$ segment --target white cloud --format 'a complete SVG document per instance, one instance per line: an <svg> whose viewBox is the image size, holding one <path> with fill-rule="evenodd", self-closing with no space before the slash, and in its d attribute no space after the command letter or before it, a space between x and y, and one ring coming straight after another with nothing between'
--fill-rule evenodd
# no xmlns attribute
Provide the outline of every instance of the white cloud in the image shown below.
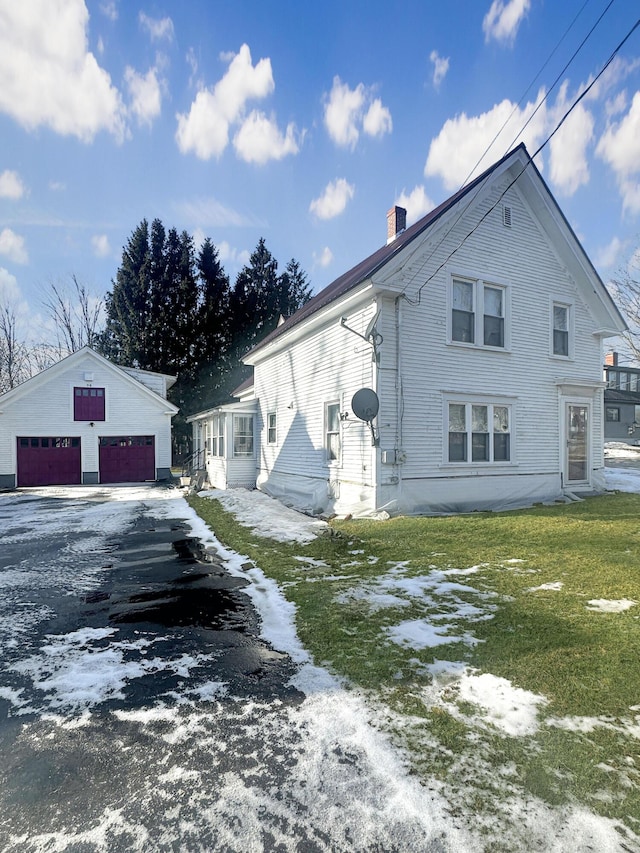
<svg viewBox="0 0 640 853"><path fill-rule="evenodd" d="M333 260L333 254L329 247L324 247L320 253L313 252L312 254L314 266L318 267L325 268L329 266Z"/></svg>
<svg viewBox="0 0 640 853"><path fill-rule="evenodd" d="M371 91L360 82L355 89L351 89L336 76L333 81L332 91L325 98L324 122L330 137L338 146L354 149L358 141L361 129L370 136L381 136L392 131L392 120L390 111L382 103L380 99L374 99Z"/></svg>
<svg viewBox="0 0 640 853"><path fill-rule="evenodd" d="M51 180L48 185L49 189L52 191L57 192L66 190L66 183L59 181Z"/></svg>
<svg viewBox="0 0 640 853"><path fill-rule="evenodd" d="M108 131L120 142L126 134L125 111L119 92L112 84L109 74L99 66L94 55L88 51L87 38L88 12L83 0L30 0L29 3L3 3L0 31L0 109L29 131L43 125L62 135L71 135L89 143L99 131Z"/></svg>
<svg viewBox="0 0 640 853"><path fill-rule="evenodd" d="M91 243L94 254L96 257L103 258L109 256L111 252L111 247L109 243L108 236L104 234L94 235L91 239Z"/></svg>
<svg viewBox="0 0 640 853"><path fill-rule="evenodd" d="M598 250L594 257L594 263L597 269L611 269L617 264L619 259L625 248L624 244L618 237L614 237L608 245Z"/></svg>
<svg viewBox="0 0 640 853"><path fill-rule="evenodd" d="M271 160L279 160L290 154L297 154L299 149L296 139L296 133L294 124L288 124L285 135L280 132L274 117L269 118L262 112L254 110L245 120L236 134L233 142L236 152L241 159L262 165Z"/></svg>
<svg viewBox="0 0 640 853"><path fill-rule="evenodd" d="M22 198L26 191L23 183L18 173L12 170L6 170L0 174L0 197L15 200Z"/></svg>
<svg viewBox="0 0 640 853"><path fill-rule="evenodd" d="M343 177L328 184L323 193L320 197L312 201L309 208L310 212L320 219L330 219L335 217L343 212L348 202L354 195L355 191L355 187L347 182Z"/></svg>
<svg viewBox="0 0 640 853"><path fill-rule="evenodd" d="M477 174L496 160L495 150L504 152L520 141L524 141L530 152L535 151L544 137L546 124L546 110L544 106L538 111L525 129L521 130L534 112L545 93L541 89L535 103L530 102L522 110L506 99L487 112L475 117L469 117L464 113L446 121L437 137L432 140L424 170L425 176L440 176L447 189L458 189L472 171Z"/></svg>
<svg viewBox="0 0 640 853"><path fill-rule="evenodd" d="M105 16L114 22L118 19L118 9L115 0L104 0L100 5L100 9Z"/></svg>
<svg viewBox="0 0 640 853"><path fill-rule="evenodd" d="M227 241L223 241L219 244L216 244L220 261L224 264L233 265L239 268L248 264L250 260L250 252L247 250L239 250L232 247Z"/></svg>
<svg viewBox="0 0 640 853"><path fill-rule="evenodd" d="M4 268L0 266L0 302L12 306L23 298L16 278Z"/></svg>
<svg viewBox="0 0 640 853"><path fill-rule="evenodd" d="M433 50L430 55L430 60L434 67L433 76L432 80L435 89L439 89L441 83L448 72L450 61L448 57L446 58L440 56L436 50Z"/></svg>
<svg viewBox="0 0 640 853"><path fill-rule="evenodd" d="M567 196L573 195L579 187L588 183L590 175L588 163L587 150L593 138L595 121L592 114L585 106L585 102L581 101L573 110L550 141L550 179L561 193ZM562 86L551 115L554 126L566 112L569 106L567 95L568 85L566 81Z"/></svg>
<svg viewBox="0 0 640 853"><path fill-rule="evenodd" d="M530 9L530 0L507 0L506 4L504 0L493 0L492 4L483 21L483 31L487 42L493 39L500 42L510 44L514 42L520 24Z"/></svg>
<svg viewBox="0 0 640 853"><path fill-rule="evenodd" d="M222 154L228 143L230 126L241 120L247 100L264 98L275 89L270 59L262 59L253 67L249 47L244 43L238 54L234 55L225 74L212 89L201 89L192 103L189 114L177 114L178 126L176 138L179 149L183 154L193 152L201 159L206 160Z"/></svg>
<svg viewBox="0 0 640 853"><path fill-rule="evenodd" d="M7 257L13 262L19 264L27 264L29 259L25 244L24 238L8 228L4 228L0 233L0 254Z"/></svg>
<svg viewBox="0 0 640 853"><path fill-rule="evenodd" d="M224 205L215 198L202 198L179 203L177 207L181 215L190 221L200 226L212 227L231 226L235 227L260 226L264 225Z"/></svg>
<svg viewBox="0 0 640 853"><path fill-rule="evenodd" d="M174 26L171 18L167 17L159 19L152 18L141 11L139 14L139 21L143 30L145 30L153 41L160 41L165 40L172 41L174 36Z"/></svg>
<svg viewBox="0 0 640 853"><path fill-rule="evenodd" d="M635 95L628 111L619 122L611 124L598 142L596 152L614 171L622 197L624 209L636 214L640 209L640 90Z"/></svg>
<svg viewBox="0 0 640 853"><path fill-rule="evenodd" d="M363 129L368 135L376 137L381 136L392 131L392 121L391 114L388 108L384 107L380 99L375 99L371 104L363 120Z"/></svg>
<svg viewBox="0 0 640 853"><path fill-rule="evenodd" d="M151 126L153 120L161 114L161 88L156 69L151 67L145 76L140 74L129 66L125 69L125 80L127 84L131 101L131 109L140 125L144 124Z"/></svg>
<svg viewBox="0 0 640 853"><path fill-rule="evenodd" d="M407 210L407 220L409 224L414 222L432 210L435 206L434 202L427 196L424 186L420 185L415 187L409 194L404 189L395 203Z"/></svg>

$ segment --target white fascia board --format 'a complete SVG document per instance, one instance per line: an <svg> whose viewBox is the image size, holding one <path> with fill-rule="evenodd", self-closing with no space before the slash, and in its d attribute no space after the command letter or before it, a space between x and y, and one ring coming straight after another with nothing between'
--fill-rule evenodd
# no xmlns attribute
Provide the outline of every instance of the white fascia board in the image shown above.
<svg viewBox="0 0 640 853"><path fill-rule="evenodd" d="M307 319L299 323L251 356L246 356L241 359L246 364L254 366L304 338L312 332L339 319L346 313L362 302L369 300L374 290L373 283L369 279L346 294L318 310Z"/></svg>
<svg viewBox="0 0 640 853"><path fill-rule="evenodd" d="M186 418L186 423L191 423L202 420L206 420L216 414L229 412L253 414L257 411L257 399L247 401L241 401L234 403L225 404L197 413Z"/></svg>

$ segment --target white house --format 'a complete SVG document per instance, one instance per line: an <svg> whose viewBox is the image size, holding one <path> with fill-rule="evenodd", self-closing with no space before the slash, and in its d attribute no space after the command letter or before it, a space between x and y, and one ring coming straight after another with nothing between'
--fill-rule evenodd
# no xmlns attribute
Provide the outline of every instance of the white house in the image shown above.
<svg viewBox="0 0 640 853"><path fill-rule="evenodd" d="M344 514L441 512L515 506L604 487L602 340L625 329L623 318L522 144L410 228L405 228L406 211L394 207L388 214L388 243L327 287L247 354L244 361L254 368L255 481L258 488L307 511ZM214 443L207 447L208 463L230 451ZM240 404L249 412L247 395Z"/></svg>
<svg viewBox="0 0 640 853"><path fill-rule="evenodd" d="M84 347L0 397L0 488L42 485L129 482L164 479L170 477L171 455L171 419L179 410L165 398L176 378L162 374L116 366L89 348Z"/></svg>

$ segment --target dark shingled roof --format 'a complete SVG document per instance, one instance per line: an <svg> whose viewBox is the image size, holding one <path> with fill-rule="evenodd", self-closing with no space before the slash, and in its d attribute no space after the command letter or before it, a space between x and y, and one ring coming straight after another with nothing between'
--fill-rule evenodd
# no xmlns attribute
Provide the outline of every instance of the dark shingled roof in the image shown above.
<svg viewBox="0 0 640 853"><path fill-rule="evenodd" d="M456 203L480 184L519 149L523 150L528 157L525 146L521 143L478 177L458 191L399 235L390 243L382 247L338 278L321 291L247 353L251 356L289 330L365 281L387 263L405 247L434 223Z"/></svg>

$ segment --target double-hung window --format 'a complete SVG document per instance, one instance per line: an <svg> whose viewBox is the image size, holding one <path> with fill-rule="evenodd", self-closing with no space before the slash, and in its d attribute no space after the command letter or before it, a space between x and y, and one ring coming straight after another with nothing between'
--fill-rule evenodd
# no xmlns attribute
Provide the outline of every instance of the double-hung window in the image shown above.
<svg viewBox="0 0 640 853"><path fill-rule="evenodd" d="M327 461L330 463L336 463L340 461L340 407L338 402L327 403L325 409L325 448Z"/></svg>
<svg viewBox="0 0 640 853"><path fill-rule="evenodd" d="M225 454L224 441L224 428L225 414L217 414L213 416L211 423L211 447L210 451L212 456L219 457L223 457Z"/></svg>
<svg viewBox="0 0 640 853"><path fill-rule="evenodd" d="M234 415L233 420L233 435L234 457L252 457L254 452L253 419L253 415Z"/></svg>
<svg viewBox="0 0 640 853"><path fill-rule="evenodd" d="M570 357L570 306L568 305L554 302L552 309L552 351L554 356Z"/></svg>
<svg viewBox="0 0 640 853"><path fill-rule="evenodd" d="M511 406L494 403L448 402L448 454L447 461L451 463L498 463L511 461Z"/></svg>
<svg viewBox="0 0 640 853"><path fill-rule="evenodd" d="M507 290L505 286L476 279L470 279L454 276L451 280L451 308L449 337L451 342L490 348L504 349L507 345L506 340Z"/></svg>
<svg viewBox="0 0 640 853"><path fill-rule="evenodd" d="M267 415L267 444L273 445L277 444L277 417L276 412L268 412Z"/></svg>

